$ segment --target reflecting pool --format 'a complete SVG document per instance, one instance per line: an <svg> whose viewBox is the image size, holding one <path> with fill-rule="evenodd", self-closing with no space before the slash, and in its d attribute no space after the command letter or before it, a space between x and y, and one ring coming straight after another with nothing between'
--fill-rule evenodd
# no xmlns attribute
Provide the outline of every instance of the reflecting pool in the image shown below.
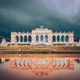
<svg viewBox="0 0 80 80"><path fill-rule="evenodd" d="M77 58L44 58L40 57L42 58L11 58L7 59L3 58L0 58L0 80L80 80L80 64L78 60L77 62Z"/></svg>

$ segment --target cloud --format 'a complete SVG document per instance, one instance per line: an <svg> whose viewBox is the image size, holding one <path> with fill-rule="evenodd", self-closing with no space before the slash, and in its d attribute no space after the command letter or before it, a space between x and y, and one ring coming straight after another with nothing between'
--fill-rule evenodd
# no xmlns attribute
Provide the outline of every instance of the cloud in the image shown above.
<svg viewBox="0 0 80 80"><path fill-rule="evenodd" d="M10 14L12 14L10 17L16 18L17 21L21 20L19 21L23 22L23 20L26 24L26 22L31 22L32 19L36 18L36 20L42 20L42 18L44 19L48 17L49 16L55 16L63 19L65 18L67 20L74 22L76 21L76 16L79 15L80 11L80 6L79 8L80 2L80 0L34 0L36 1L30 0L29 1L25 0L22 1L20 0L15 1L17 0L12 1L14 0L3 1L5 0L1 1L0 6L4 8L5 10L7 9L8 14L10 11ZM7 15L6 13L5 15ZM27 20L28 18L28 21Z"/></svg>
<svg viewBox="0 0 80 80"><path fill-rule="evenodd" d="M44 1L41 0L40 1L44 6L46 8L50 11L50 13L54 14L55 13L58 17L68 19L66 20L74 21L75 20L76 21L75 15L76 17L80 12L80 6L79 8L80 4L80 0L42 0Z"/></svg>
<svg viewBox="0 0 80 80"><path fill-rule="evenodd" d="M42 0L45 2L42 4L45 4L45 8L46 7L53 10L55 9L57 11L61 14L64 15L69 15L67 16L72 15L76 15L80 10L80 6L79 8L80 2L80 0L64 0L66 1L62 0L49 0L51 1L47 0Z"/></svg>
<svg viewBox="0 0 80 80"><path fill-rule="evenodd" d="M27 23L25 24L30 23L31 23L32 19L32 16L29 15L19 11L6 9L4 8L0 8L0 13L1 17L5 18L6 21L6 19L12 21L17 21L15 22L24 24Z"/></svg>
<svg viewBox="0 0 80 80"><path fill-rule="evenodd" d="M35 27L35 26L38 27L39 25L48 26L52 26L49 28L53 28L51 29L56 30L60 31L58 30L64 31L64 30L68 31L71 30L77 32L75 33L79 33L80 32L76 30L76 27L79 31L80 30L79 25L80 27L80 9L79 4L80 6L80 0L0 0L0 29L1 29L0 31L3 32L7 29L7 31L5 33L10 29L10 31L16 31L16 30L20 31L23 30L21 31L29 30Z"/></svg>

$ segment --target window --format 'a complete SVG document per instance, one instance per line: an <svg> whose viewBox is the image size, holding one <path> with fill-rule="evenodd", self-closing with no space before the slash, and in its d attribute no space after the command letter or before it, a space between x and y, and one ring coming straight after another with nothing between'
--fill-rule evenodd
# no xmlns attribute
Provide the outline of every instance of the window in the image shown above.
<svg viewBox="0 0 80 80"><path fill-rule="evenodd" d="M69 40L69 36L67 34L66 38L66 42L70 41Z"/></svg>
<svg viewBox="0 0 80 80"><path fill-rule="evenodd" d="M57 41L60 42L60 36L58 34L57 39Z"/></svg>
<svg viewBox="0 0 80 80"><path fill-rule="evenodd" d="M27 42L27 36L24 36L24 42Z"/></svg>
<svg viewBox="0 0 80 80"><path fill-rule="evenodd" d="M41 35L40 40L42 43L44 39L43 35Z"/></svg>
<svg viewBox="0 0 80 80"><path fill-rule="evenodd" d="M30 36L28 36L29 43L30 42L32 41L32 37Z"/></svg>
<svg viewBox="0 0 80 80"><path fill-rule="evenodd" d="M36 42L39 42L39 35L37 35L36 38Z"/></svg>
<svg viewBox="0 0 80 80"><path fill-rule="evenodd" d="M48 35L45 35L45 42L48 42Z"/></svg>
<svg viewBox="0 0 80 80"><path fill-rule="evenodd" d="M23 42L23 36L20 36L20 42Z"/></svg>
<svg viewBox="0 0 80 80"><path fill-rule="evenodd" d="M16 42L19 42L19 36L16 36Z"/></svg>
<svg viewBox="0 0 80 80"><path fill-rule="evenodd" d="M56 41L55 37L56 38L54 35L52 41L55 42Z"/></svg>
<svg viewBox="0 0 80 80"><path fill-rule="evenodd" d="M61 41L64 42L64 36L65 35L61 36Z"/></svg>

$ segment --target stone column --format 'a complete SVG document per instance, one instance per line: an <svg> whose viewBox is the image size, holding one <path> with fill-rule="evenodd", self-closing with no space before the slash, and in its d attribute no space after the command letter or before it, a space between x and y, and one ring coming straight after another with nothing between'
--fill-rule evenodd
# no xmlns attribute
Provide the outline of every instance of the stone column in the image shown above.
<svg viewBox="0 0 80 80"><path fill-rule="evenodd" d="M43 42L45 43L46 42L45 35L43 37Z"/></svg>
<svg viewBox="0 0 80 80"><path fill-rule="evenodd" d="M18 42L21 42L21 39L19 35L18 40Z"/></svg>
<svg viewBox="0 0 80 80"><path fill-rule="evenodd" d="M23 37L23 43L24 41L24 35Z"/></svg>
<svg viewBox="0 0 80 80"><path fill-rule="evenodd" d="M35 45L36 43L36 34L31 34L32 38L31 45ZM27 35L27 39L28 41L28 37Z"/></svg>
<svg viewBox="0 0 80 80"><path fill-rule="evenodd" d="M39 42L41 42L40 35L39 36Z"/></svg>
<svg viewBox="0 0 80 80"><path fill-rule="evenodd" d="M57 42L57 36L55 36L55 42Z"/></svg>
<svg viewBox="0 0 80 80"><path fill-rule="evenodd" d="M18 33L14 32L11 32L11 42L14 43L16 42L16 34Z"/></svg>
<svg viewBox="0 0 80 80"><path fill-rule="evenodd" d="M70 31L69 36L69 40L70 44L74 44L74 36L73 32L71 33Z"/></svg>
<svg viewBox="0 0 80 80"><path fill-rule="evenodd" d="M49 34L48 35L48 43L46 44L51 45L52 45L52 38L53 34L51 33Z"/></svg>
<svg viewBox="0 0 80 80"><path fill-rule="evenodd" d="M59 41L62 42L61 37L61 35Z"/></svg>
<svg viewBox="0 0 80 80"><path fill-rule="evenodd" d="M29 42L29 36L27 36L27 42Z"/></svg>

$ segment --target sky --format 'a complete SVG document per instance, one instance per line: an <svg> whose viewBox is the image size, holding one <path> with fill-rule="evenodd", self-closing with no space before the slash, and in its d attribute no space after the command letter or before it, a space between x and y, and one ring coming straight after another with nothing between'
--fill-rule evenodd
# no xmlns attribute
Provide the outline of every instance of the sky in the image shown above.
<svg viewBox="0 0 80 80"><path fill-rule="evenodd" d="M69 31L73 31L76 37L79 37L80 35L80 0L0 0L0 35L6 37L10 37L10 33L11 31L14 32L23 32L23 31L25 32L30 31L31 33L31 30L37 28L35 27L43 26L48 27L48 28L53 30L53 32L58 31L58 32L60 31L64 32L64 31L68 32Z"/></svg>

